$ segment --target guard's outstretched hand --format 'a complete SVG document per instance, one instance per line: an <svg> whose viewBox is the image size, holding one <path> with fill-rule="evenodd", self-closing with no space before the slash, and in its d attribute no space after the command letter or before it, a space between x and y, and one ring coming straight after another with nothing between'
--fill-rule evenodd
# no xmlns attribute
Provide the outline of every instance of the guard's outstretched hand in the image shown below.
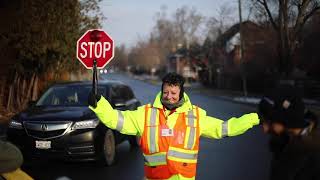
<svg viewBox="0 0 320 180"><path fill-rule="evenodd" d="M228 136L236 136L242 134L255 125L258 125L260 122L259 118L257 114L258 113L249 113L251 114L246 114L238 118L233 118L228 121Z"/></svg>

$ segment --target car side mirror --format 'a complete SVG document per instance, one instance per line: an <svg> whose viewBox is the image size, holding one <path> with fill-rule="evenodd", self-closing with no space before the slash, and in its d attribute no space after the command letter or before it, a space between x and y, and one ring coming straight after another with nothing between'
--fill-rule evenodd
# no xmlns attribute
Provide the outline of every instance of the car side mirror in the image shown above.
<svg viewBox="0 0 320 180"><path fill-rule="evenodd" d="M120 99L115 99L114 102L115 107L121 108L119 107L125 107L126 106L126 102L124 100Z"/></svg>
<svg viewBox="0 0 320 180"><path fill-rule="evenodd" d="M28 102L28 107L32 107L36 105L36 101L31 100L31 101Z"/></svg>
<svg viewBox="0 0 320 180"><path fill-rule="evenodd" d="M136 104L137 106L141 106L141 102L139 101L137 101Z"/></svg>

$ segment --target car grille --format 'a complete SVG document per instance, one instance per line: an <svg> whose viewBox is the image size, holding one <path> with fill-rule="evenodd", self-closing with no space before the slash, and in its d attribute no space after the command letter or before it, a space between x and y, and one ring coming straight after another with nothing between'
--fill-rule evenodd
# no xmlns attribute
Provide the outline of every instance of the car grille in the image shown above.
<svg viewBox="0 0 320 180"><path fill-rule="evenodd" d="M62 134L66 131L64 130L48 131L45 132L32 130L28 129L30 130L27 130L29 135L37 138L52 138L57 137L61 135L64 135Z"/></svg>
<svg viewBox="0 0 320 180"><path fill-rule="evenodd" d="M64 135L66 132L71 126L72 122L67 121L57 122L44 122L40 121L42 122L24 122L24 126L26 131L29 136L40 139L47 139L59 137Z"/></svg>

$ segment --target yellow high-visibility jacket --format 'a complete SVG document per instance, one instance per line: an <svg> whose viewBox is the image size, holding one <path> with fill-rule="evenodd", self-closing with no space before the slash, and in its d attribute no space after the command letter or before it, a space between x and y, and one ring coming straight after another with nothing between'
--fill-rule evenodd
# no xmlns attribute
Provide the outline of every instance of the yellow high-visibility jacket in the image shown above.
<svg viewBox="0 0 320 180"><path fill-rule="evenodd" d="M124 134L133 135L142 135L144 130L145 112L145 105L138 107L138 109L133 111L122 111L114 110L107 100L102 96L98 102L96 108L88 107L93 110L101 121L108 127L112 129L116 129L120 132ZM217 139L227 136L234 136L239 135L251 128L255 125L259 124L258 114L254 113L246 114L238 118L233 117L227 121L224 121L217 118L211 117L206 115L206 111L199 108L200 116L199 120L200 132L201 136ZM185 103L181 107L177 108L175 112L167 116L167 122L169 127L173 128L174 125L179 113L183 112L187 112L192 109L192 105L188 96L184 94ZM163 109L163 106L160 100L161 96L159 92L153 104L153 107ZM166 115L170 114L170 110L166 110ZM228 131L224 134L223 129L224 130Z"/></svg>
<svg viewBox="0 0 320 180"><path fill-rule="evenodd" d="M131 111L129 110L125 111L121 111L113 109L109 102L102 96L100 100L97 103L97 107L95 108L89 106L90 109L95 112L100 121L110 128L115 129L124 134L141 136L143 134L145 121L145 105L141 106L136 110ZM207 116L206 111L200 108L199 109L199 122L200 136L216 139L220 139L226 136L234 136L242 134L255 125L259 124L259 119L256 113L245 114L239 118L232 117L228 121L224 121L214 117ZM167 124L169 128L173 128L178 117L179 113L185 112L186 113L193 108L189 98L185 92L184 94L184 104L176 109L173 113L170 114L170 110L166 110L165 113L167 117ZM158 108L163 109L163 106L160 100L161 96L161 92L159 92L152 106ZM190 178L185 178L178 175L173 177L169 180L190 180Z"/></svg>

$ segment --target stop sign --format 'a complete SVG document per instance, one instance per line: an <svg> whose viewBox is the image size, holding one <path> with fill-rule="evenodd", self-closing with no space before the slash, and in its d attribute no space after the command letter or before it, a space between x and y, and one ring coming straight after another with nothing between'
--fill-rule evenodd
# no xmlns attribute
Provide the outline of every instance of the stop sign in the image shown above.
<svg viewBox="0 0 320 180"><path fill-rule="evenodd" d="M97 63L97 67L98 69L102 69L111 61L114 56L114 43L112 39L105 31L97 29L91 29L93 30L89 30L81 36L77 42L77 57L80 62L88 69L92 69L93 67L93 60L96 59Z"/></svg>

